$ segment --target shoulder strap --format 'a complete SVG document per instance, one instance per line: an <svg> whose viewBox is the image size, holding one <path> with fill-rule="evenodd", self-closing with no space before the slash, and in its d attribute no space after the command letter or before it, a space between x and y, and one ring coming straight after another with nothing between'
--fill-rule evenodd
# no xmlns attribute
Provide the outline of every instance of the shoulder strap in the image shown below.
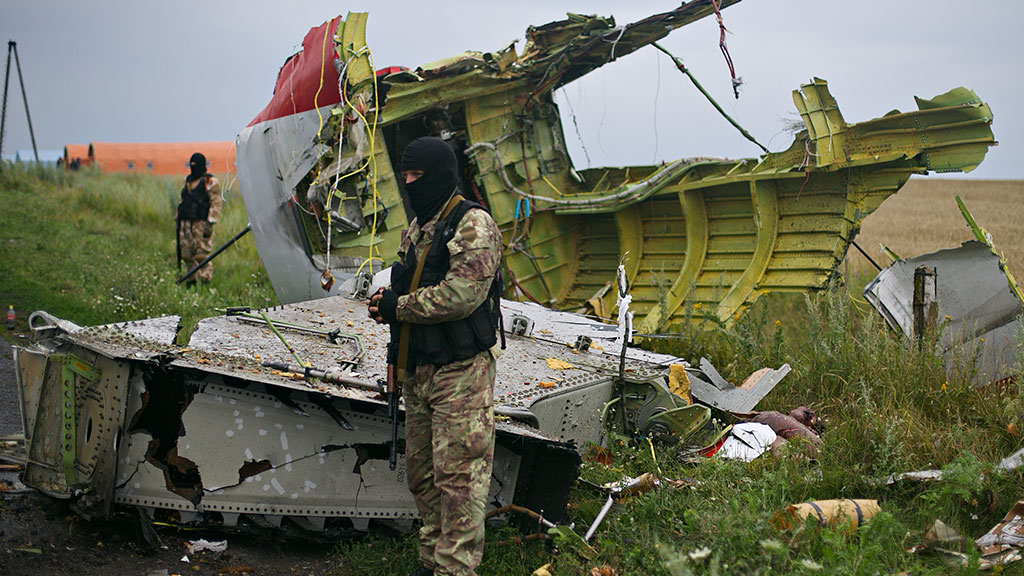
<svg viewBox="0 0 1024 576"><path fill-rule="evenodd" d="M186 176L185 185L184 183L185 189L191 192L198 190L206 191L206 183L205 177L201 177L193 182L190 182ZM192 185L194 182L194 186Z"/></svg>
<svg viewBox="0 0 1024 576"><path fill-rule="evenodd" d="M483 208L480 204L463 198L459 195L456 195L461 201L453 207L449 206L438 220L435 230L434 237L435 239L442 235L446 240L443 242L433 242L427 255L432 262L436 261L440 251L446 247L446 242L451 239L446 235L450 234L454 235L454 229L459 224L466 213L475 208Z"/></svg>

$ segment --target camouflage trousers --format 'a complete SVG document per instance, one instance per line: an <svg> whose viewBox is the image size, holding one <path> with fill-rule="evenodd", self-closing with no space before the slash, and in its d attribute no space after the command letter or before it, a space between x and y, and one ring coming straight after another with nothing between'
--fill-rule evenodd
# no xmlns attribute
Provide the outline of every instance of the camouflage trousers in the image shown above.
<svg viewBox="0 0 1024 576"><path fill-rule="evenodd" d="M179 238L182 262L187 272L197 265L211 253L213 248L212 229L212 224L204 220L197 221L182 221L180 225ZM193 281L197 279L208 282L212 277L212 263L209 263L187 280Z"/></svg>
<svg viewBox="0 0 1024 576"><path fill-rule="evenodd" d="M424 523L419 533L419 555L421 563L441 575L474 575L483 553L485 504L490 485L494 447L493 387L496 361L489 351L484 351L467 360L453 362L443 366L419 366L406 382L403 391L406 404L406 453L407 481Z"/></svg>

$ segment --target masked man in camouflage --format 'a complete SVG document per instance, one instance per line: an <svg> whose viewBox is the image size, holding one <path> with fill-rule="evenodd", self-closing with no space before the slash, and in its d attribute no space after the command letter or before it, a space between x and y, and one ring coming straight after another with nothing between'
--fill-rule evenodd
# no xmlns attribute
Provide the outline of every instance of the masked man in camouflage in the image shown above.
<svg viewBox="0 0 1024 576"><path fill-rule="evenodd" d="M414 140L403 152L402 171L411 206L416 216L399 247L400 262L392 267L392 286L373 295L368 303L371 318L391 325L392 340L388 350L389 374L402 384L406 410L406 452L407 481L422 518L419 551L421 565L412 575L473 575L483 553L485 502L490 483L494 445L493 388L495 373L501 280L502 237L496 223L483 207L462 197L457 188L458 161L452 149L440 138L427 137Z"/></svg>
<svg viewBox="0 0 1024 576"><path fill-rule="evenodd" d="M186 178L181 194L177 215L177 229L179 256L179 262L185 262L186 270L190 270L210 255L213 247L213 226L219 218L221 213L222 200L218 181L207 170L206 156L197 152L192 155L189 162L191 172ZM204 283L208 283L212 277L212 264L208 264L186 280L186 286L194 286L197 278Z"/></svg>

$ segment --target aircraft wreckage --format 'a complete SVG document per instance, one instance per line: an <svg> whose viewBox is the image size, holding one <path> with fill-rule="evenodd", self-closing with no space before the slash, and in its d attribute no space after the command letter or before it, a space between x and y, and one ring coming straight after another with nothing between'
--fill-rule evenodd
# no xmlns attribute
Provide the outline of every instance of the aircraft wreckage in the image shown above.
<svg viewBox="0 0 1024 576"><path fill-rule="evenodd" d="M281 303L297 302L340 293L338 281L393 261L402 231L411 219L401 180L395 176L405 144L426 134L446 138L460 158L462 190L488 207L505 234L506 296L564 310L585 310L607 318L616 301L609 284L624 253L639 329L648 333L690 319L730 323L765 292L814 290L828 283L864 219L913 174L973 170L993 143L991 110L971 91L960 87L931 99L916 99L919 110L848 125L824 81L817 78L792 94L805 126L787 150L744 160L678 160L660 165L575 170L566 149L561 119L551 92L601 66L652 44L677 28L716 12L711 0L698 0L620 27L610 18L570 15L569 19L529 28L522 53L513 44L494 52L470 52L411 70L393 67L375 71L365 36L366 13L334 19L307 33L301 50L282 66L271 102L238 137L238 177L258 249Z"/></svg>
<svg viewBox="0 0 1024 576"><path fill-rule="evenodd" d="M285 518L298 527L315 530L364 530L371 519L401 526L418 515L404 478L403 446L398 444L398 466L392 471L388 462L392 435L382 387L388 329L368 322L363 303L341 296L257 311L238 309L200 322L187 347L173 345L179 318L169 317L87 328L37 312L30 318L35 344L14 349L28 453L22 481L53 496L76 499L75 509L87 517L106 518L115 504L137 507L153 517L172 515L180 522L214 522L235 527L241 518L280 527ZM569 491L579 472L578 447L603 443L607 415L613 411L630 428L650 435L689 437L709 424L712 407L746 413L788 373L789 367L759 370L738 388L724 381L706 361L700 369L690 367L681 359L630 348L622 372L612 345L617 327L529 303L504 302L504 324L510 328L494 391L498 425L493 478L488 502L492 509L512 504L541 512L552 521L566 522ZM670 382L686 381L699 405L671 391ZM622 399L625 410L612 409Z"/></svg>
<svg viewBox="0 0 1024 576"><path fill-rule="evenodd" d="M966 373L977 386L1013 380L1016 369L1020 335L1024 329L1024 292L993 243L991 236L974 218L961 199L957 197L958 206L975 238L956 247L904 259L897 258L864 288L864 296L881 315L890 327L910 338L921 340L931 331L937 334L936 353L944 357L948 374Z"/></svg>
<svg viewBox="0 0 1024 576"><path fill-rule="evenodd" d="M446 137L461 158L463 188L486 204L506 234L507 296L541 303L502 301L508 348L499 362L494 398L500 420L489 506L521 505L557 522L567 520L566 502L580 464L579 448L605 441L608 421L633 433L700 445L722 432L710 426L712 409L748 413L790 370L763 368L738 386L725 382L705 360L698 369L677 358L627 348L622 364L614 339L627 331L558 308L608 314L620 294L608 289L620 268L644 331L657 329L695 314L730 323L763 292L820 288L833 273L863 218L915 173L973 169L993 143L990 110L965 88L918 102L920 110L847 125L823 81L816 80L793 94L806 127L786 151L740 161L679 160L659 166L575 170L568 158L552 90L716 10L712 1L696 0L633 24L619 27L609 18L577 16L528 30L525 49L467 54L416 69L374 69L364 35L366 14L351 14L310 30L300 51L283 65L272 101L238 137L238 175L258 248L282 306L264 310L235 309L200 322L186 347L173 344L179 319L170 317L84 328L39 312L30 319L35 343L14 349L27 448L24 482L56 497L73 498L80 514L102 519L118 504L182 522L253 523L321 530L363 530L371 520L403 526L418 515L405 485L402 446L394 442L382 389L386 329L367 322L361 299L384 278L410 213L394 168L405 144L422 134ZM399 452L395 470L388 463L392 446Z"/></svg>

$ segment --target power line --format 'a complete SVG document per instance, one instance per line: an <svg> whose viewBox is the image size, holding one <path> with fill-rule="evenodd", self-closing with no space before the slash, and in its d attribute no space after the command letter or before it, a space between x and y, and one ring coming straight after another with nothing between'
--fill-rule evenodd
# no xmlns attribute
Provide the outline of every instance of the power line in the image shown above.
<svg viewBox="0 0 1024 576"><path fill-rule="evenodd" d="M15 40L8 41L8 48L3 97L2 111L0 111L0 154L2 154L5 132L9 79L10 81L11 55L13 54L25 108L26 116L36 163L40 162L35 138L31 120L23 76L20 65L20 61Z"/></svg>

